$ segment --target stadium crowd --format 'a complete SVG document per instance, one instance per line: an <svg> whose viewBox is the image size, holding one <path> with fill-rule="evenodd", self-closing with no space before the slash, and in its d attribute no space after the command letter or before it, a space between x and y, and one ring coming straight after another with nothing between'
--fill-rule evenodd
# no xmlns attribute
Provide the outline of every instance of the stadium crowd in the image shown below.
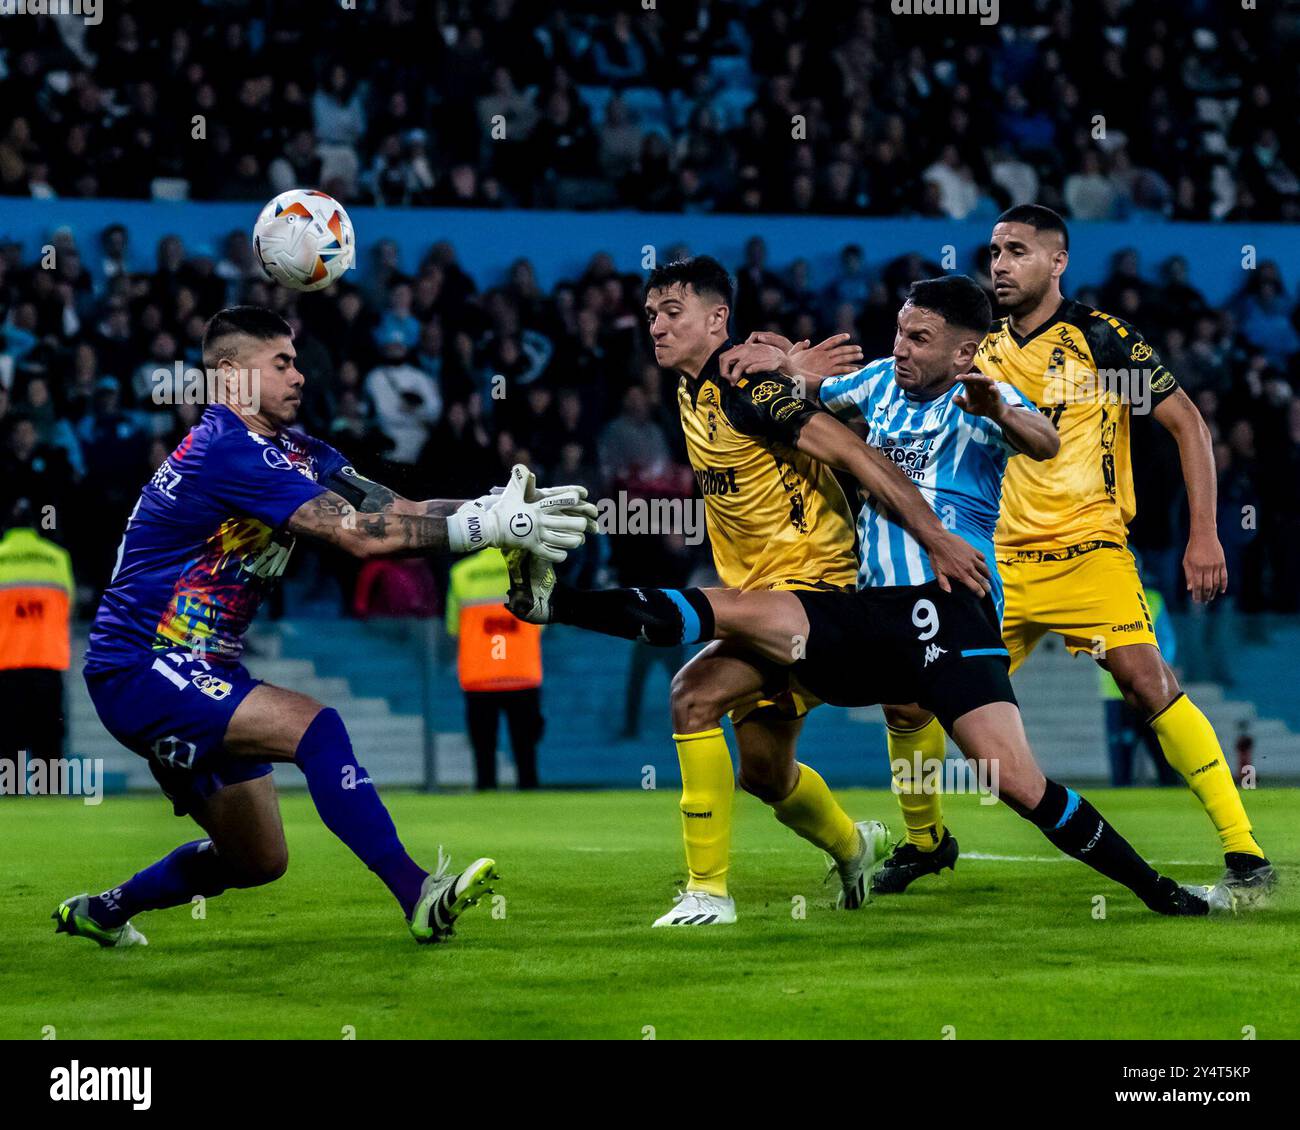
<svg viewBox="0 0 1300 1130"><path fill-rule="evenodd" d="M77 247L67 230L54 236L54 269L20 259L17 244L0 247L0 500L21 497L56 516L51 533L68 544L86 598L105 584L124 523L141 485L204 410L175 373L200 366L204 320L224 304L249 301L278 309L295 329L299 368L308 376L301 423L342 449L361 468L412 497L472 497L505 478L512 462L527 461L544 479L584 483L597 498L691 498L694 488L676 418L675 381L652 362L642 324L640 276L618 274L609 254L594 254L582 274L543 293L526 258L501 279L473 279L459 264L451 243L434 244L411 276L400 272L393 243L375 244L358 277L319 294L299 295L263 281L242 231L230 234L219 257L189 252L178 235L157 244L152 270L134 267L152 250L132 248L127 230L110 224L93 247ZM1221 532L1241 609L1295 611L1300 587L1300 310L1272 262L1263 262L1228 306L1215 310L1188 281L1186 262L1173 257L1148 278L1135 250L1118 253L1106 282L1072 295L1132 321L1149 336L1210 423L1219 469ZM815 340L832 331L851 331L871 358L890 352L896 310L910 281L942 272L918 254L870 264L857 246L844 247L836 276L823 289L810 287L807 261L771 265L762 237L753 237L736 265L735 335L768 328ZM1164 429L1139 415L1132 440L1140 510L1132 538L1176 603L1185 518L1176 449ZM684 579L707 561L707 547L672 538L599 539L569 566L587 581L615 575L625 583ZM350 599L353 577L339 564L344 599Z"/></svg>
<svg viewBox="0 0 1300 1130"><path fill-rule="evenodd" d="M273 23L260 0L207 0L209 34L197 33L188 10L120 0L92 28L75 19L7 20L0 52L0 196L261 200L292 185L316 184L347 203L898 215L988 219L1009 205L1037 200L1074 219L1300 220L1300 140L1275 92L1295 90L1300 69L1294 21L1206 0L1002 0L998 24L984 27L977 16L894 15L895 4L694 0L688 17L632 3L613 11L596 0L434 0L360 0L355 6L276 0Z"/></svg>
<svg viewBox="0 0 1300 1130"><path fill-rule="evenodd" d="M361 0L356 7L276 0L274 21L258 0L206 0L212 19L122 0L94 27L75 19L7 19L0 54L0 196L262 200L293 185L318 185L348 203L991 218L1005 205L1037 199L1076 219L1300 220L1297 139L1272 95L1300 65L1293 27L1280 18L1237 19L1207 0L1101 0L1099 5L1003 0L1001 22L895 16L882 4L697 0L686 20L635 5L614 13L592 0L555 5L533 0ZM0 493L53 507L87 598L103 586L138 487L203 410L199 403L156 404L157 370L198 364L204 318L230 301L262 302L290 317L308 385L303 424L412 497L475 495L522 458L548 478L585 482L595 495L688 498L694 490L675 418L674 386L645 350L639 277L619 275L609 255L594 254L583 273L544 294L524 258L502 279L470 278L446 242L430 248L411 277L400 273L396 246L382 242L356 277L324 295L298 296L262 281L241 232L210 253L172 236L147 249L110 223L92 245L57 234L53 262L22 261L16 245L0 248ZM1178 257L1156 265L1122 252L1102 287L1072 294L1137 324L1158 346L1215 431L1224 540L1242 608L1295 610L1300 589L1300 315L1275 264L1263 263L1226 307L1209 308ZM775 327L800 338L849 329L872 357L889 351L896 307L909 281L942 272L916 254L883 264L848 246L829 286L813 287L807 261L771 264L757 235L737 264L736 332ZM1176 452L1163 430L1139 419L1134 440L1140 511L1132 536L1175 603L1183 518ZM585 580L684 580L707 556L676 538L640 539L635 548L600 538L570 565Z"/></svg>

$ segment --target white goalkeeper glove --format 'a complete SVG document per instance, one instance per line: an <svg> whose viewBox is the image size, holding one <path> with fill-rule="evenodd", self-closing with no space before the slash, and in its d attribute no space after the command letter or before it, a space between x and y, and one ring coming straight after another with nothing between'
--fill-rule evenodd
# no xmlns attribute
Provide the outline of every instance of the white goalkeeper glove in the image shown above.
<svg viewBox="0 0 1300 1130"><path fill-rule="evenodd" d="M510 481L490 507L483 506L480 499L466 503L447 519L450 549L454 552L471 552L490 546L505 549L522 549L553 563L563 562L569 551L583 544L589 520L582 507L591 507L575 491L565 494L553 494L530 502L525 497L532 473L520 463L512 468Z"/></svg>
<svg viewBox="0 0 1300 1130"><path fill-rule="evenodd" d="M526 478L524 500L528 502L558 500L565 504L558 508L559 512L582 517L586 520L586 533L593 534L598 532L598 510L595 504L587 501L588 492L586 487L579 485L565 485L537 488L534 473L529 469ZM472 506L485 510L492 509L505 491L505 487L493 487L490 493L464 504L461 509ZM577 504L571 504L570 499L576 495Z"/></svg>

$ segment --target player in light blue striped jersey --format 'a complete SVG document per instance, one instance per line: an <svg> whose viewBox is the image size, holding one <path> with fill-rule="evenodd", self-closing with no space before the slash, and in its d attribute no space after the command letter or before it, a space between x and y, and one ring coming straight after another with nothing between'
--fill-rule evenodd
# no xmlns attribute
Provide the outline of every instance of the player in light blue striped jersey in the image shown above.
<svg viewBox="0 0 1300 1130"><path fill-rule="evenodd" d="M822 404L842 419L865 418L869 431L867 439L912 480L946 527L980 550L991 565L994 561L993 533L998 519L1003 474L1010 457L1021 450L1000 424L989 402L996 395L1009 411L1033 413L1032 420L1040 420L1035 406L1012 386L973 374L957 379L944 370L923 372L910 357L891 356L873 361L855 373L823 380L817 393ZM858 517L861 556L858 587L919 585L936 579L923 550L876 499L868 499ZM924 324L930 313L921 307L905 307L900 317L899 345L907 352L910 336L926 337L932 328ZM1002 588L995 569L991 569L992 593L1000 618L1002 610ZM972 408L989 414L972 414Z"/></svg>

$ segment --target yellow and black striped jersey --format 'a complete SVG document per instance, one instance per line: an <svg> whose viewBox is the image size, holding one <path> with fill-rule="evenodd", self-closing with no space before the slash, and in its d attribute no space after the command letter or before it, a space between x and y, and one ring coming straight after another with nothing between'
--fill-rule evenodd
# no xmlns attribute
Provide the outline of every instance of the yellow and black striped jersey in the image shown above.
<svg viewBox="0 0 1300 1130"><path fill-rule="evenodd" d="M1064 300L1052 318L1024 338L1013 333L1006 318L999 319L981 344L975 364L979 371L1013 385L1054 422L1062 442L1056 458L1041 462L1025 459L1010 460L1004 479L1000 519L994 536L998 553L1065 549L1095 540L1126 544L1127 526L1136 511L1130 456L1130 422L1132 410L1148 411L1179 388L1174 377L1138 331L1120 319L1071 300Z"/></svg>
<svg viewBox="0 0 1300 1130"><path fill-rule="evenodd" d="M809 417L823 409L797 395L790 380L777 374L750 375L734 386L718 372L718 357L730 342L715 353L697 378L680 377L678 401L688 454L705 503L706 519L717 573L727 588L756 589L795 584L853 587L856 576L853 523L849 505L831 469L794 448L800 429Z"/></svg>

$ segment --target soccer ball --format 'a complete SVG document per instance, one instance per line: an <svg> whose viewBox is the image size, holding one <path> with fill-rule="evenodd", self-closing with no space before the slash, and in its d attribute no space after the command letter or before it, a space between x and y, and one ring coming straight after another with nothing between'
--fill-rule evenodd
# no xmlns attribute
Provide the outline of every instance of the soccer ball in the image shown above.
<svg viewBox="0 0 1300 1130"><path fill-rule="evenodd" d="M344 208L328 194L311 189L293 189L277 195L261 211L253 229L253 248L259 264L271 280L295 291L316 291L332 284L352 265L355 251L353 226Z"/></svg>

